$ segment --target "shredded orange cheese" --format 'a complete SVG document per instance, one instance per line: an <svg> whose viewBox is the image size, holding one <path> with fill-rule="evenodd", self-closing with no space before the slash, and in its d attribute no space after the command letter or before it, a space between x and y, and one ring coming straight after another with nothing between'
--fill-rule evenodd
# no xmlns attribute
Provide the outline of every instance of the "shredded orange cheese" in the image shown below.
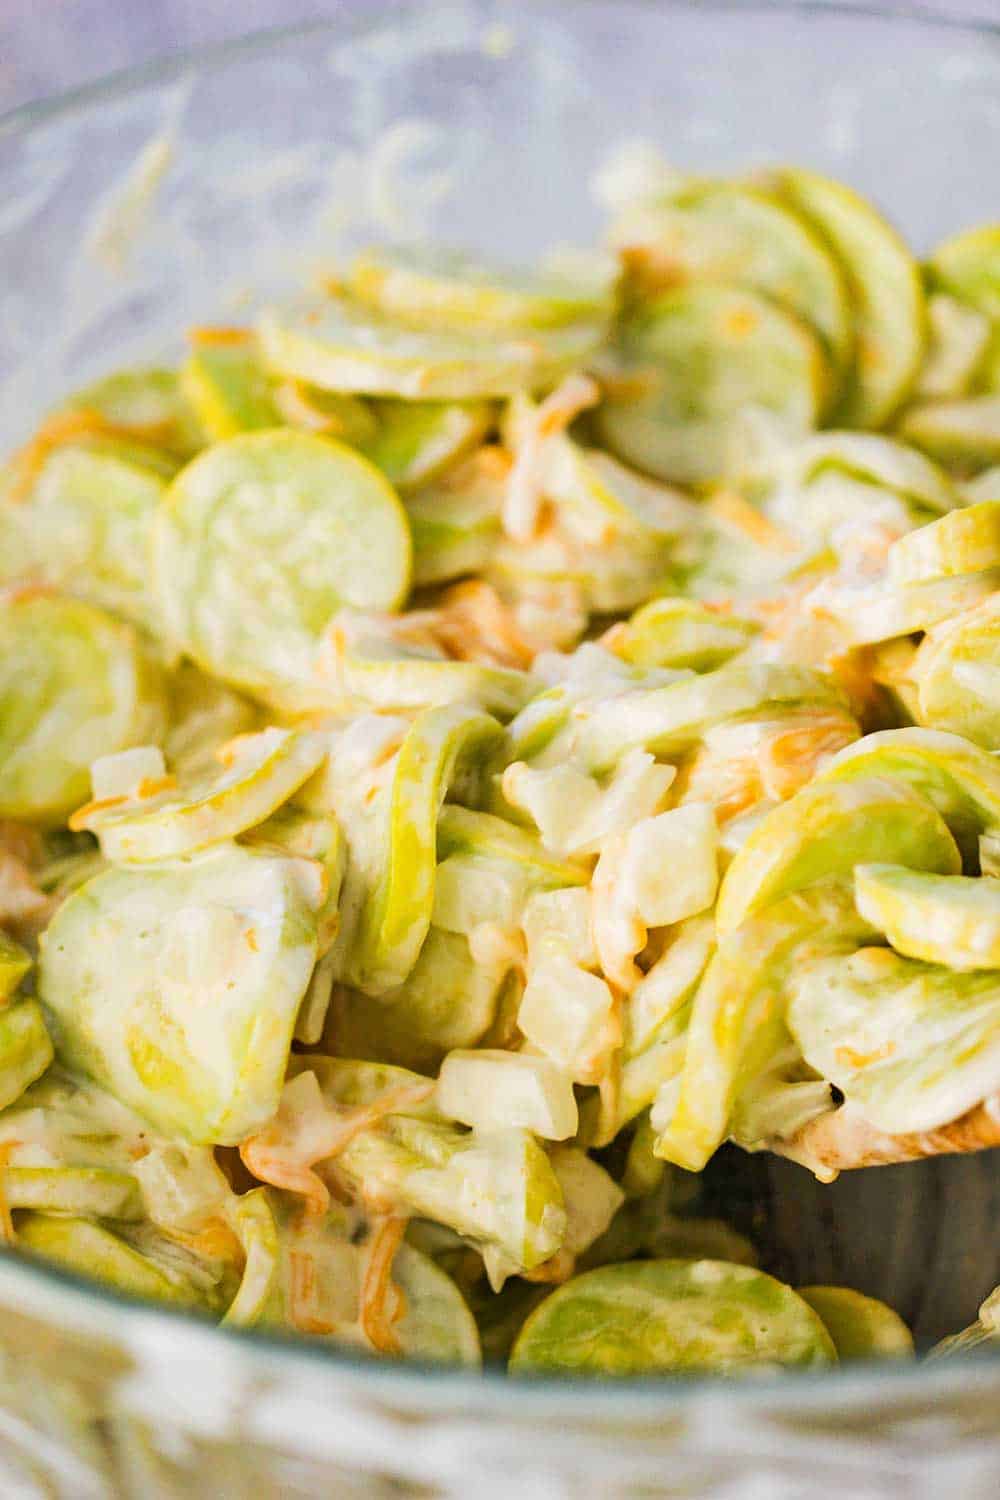
<svg viewBox="0 0 1000 1500"><path fill-rule="evenodd" d="M315 1259L309 1252L294 1249L289 1252L289 1314L292 1325L298 1332L315 1335L329 1335L336 1331L335 1325L318 1314L318 1291Z"/></svg>
<svg viewBox="0 0 1000 1500"><path fill-rule="evenodd" d="M408 1220L405 1216L389 1215L374 1230L361 1287L360 1308L360 1327L374 1348L382 1353L399 1354L401 1350L399 1339L392 1326L403 1314L405 1309L401 1290L391 1282L392 1265L403 1238Z"/></svg>
<svg viewBox="0 0 1000 1500"><path fill-rule="evenodd" d="M188 332L189 342L195 347L238 346L252 343L254 336L252 330L237 326L216 326L207 325L191 327Z"/></svg>
<svg viewBox="0 0 1000 1500"><path fill-rule="evenodd" d="M896 1044L890 1041L874 1051L869 1053L862 1053L847 1045L838 1046L835 1051L835 1055L838 1062L856 1069L862 1069L876 1062L886 1060L896 1053Z"/></svg>
<svg viewBox="0 0 1000 1500"><path fill-rule="evenodd" d="M169 773L157 778L147 777L142 779L138 784L135 790L135 798L146 799L155 796L163 792L176 789L177 779L173 774Z"/></svg>
<svg viewBox="0 0 1000 1500"><path fill-rule="evenodd" d="M239 1238L228 1224L220 1218L213 1218L196 1232L170 1231L170 1238L197 1254L210 1259L222 1260L241 1267L245 1261L245 1253Z"/></svg>
<svg viewBox="0 0 1000 1500"><path fill-rule="evenodd" d="M95 814L117 806L122 806L130 800L125 794L91 801L83 805L70 815L68 822L69 829L75 832L87 829L91 818Z"/></svg>
<svg viewBox="0 0 1000 1500"><path fill-rule="evenodd" d="M485 582L471 580L451 586L442 596L439 609L427 612L432 633L443 648L456 659L475 661L497 666L524 669L530 666L534 653L519 630L512 614L493 587Z"/></svg>
<svg viewBox="0 0 1000 1500"><path fill-rule="evenodd" d="M13 455L9 465L14 478L5 495L9 501L18 502L26 498L51 454L59 448L79 438L101 435L133 437L133 432L110 421L97 411L85 408L75 410L55 414L44 423L28 443Z"/></svg>
<svg viewBox="0 0 1000 1500"><path fill-rule="evenodd" d="M369 1104L343 1112L323 1102L323 1109L307 1117L294 1115L284 1099L273 1122L240 1144L240 1157L247 1168L258 1180L303 1195L311 1212L325 1213L331 1200L329 1188L313 1169L316 1163L334 1158L362 1131L376 1127L385 1116L413 1107L433 1093L434 1083L402 1085L385 1093Z"/></svg>
<svg viewBox="0 0 1000 1500"><path fill-rule="evenodd" d="M234 736L216 747L213 753L216 760L223 766L228 768L232 765L246 752L247 744L257 739L258 735L256 731L249 731Z"/></svg>
<svg viewBox="0 0 1000 1500"><path fill-rule="evenodd" d="M793 554L800 550L799 545L787 532L766 517L738 493L730 490L720 490L714 494L708 505L709 512L766 549L785 554Z"/></svg>
<svg viewBox="0 0 1000 1500"><path fill-rule="evenodd" d="M503 525L505 533L517 542L528 542L537 535L544 497L544 466L546 440L568 428L576 416L600 400L600 388L590 376L573 373L543 400L526 423L526 430L518 445L514 463L509 476L503 510Z"/></svg>

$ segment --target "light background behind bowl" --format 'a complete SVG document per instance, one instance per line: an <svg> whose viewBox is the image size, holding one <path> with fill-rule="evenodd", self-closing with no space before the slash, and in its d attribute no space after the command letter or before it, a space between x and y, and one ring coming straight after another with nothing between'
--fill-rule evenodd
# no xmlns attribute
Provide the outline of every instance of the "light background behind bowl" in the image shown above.
<svg viewBox="0 0 1000 1500"><path fill-rule="evenodd" d="M373 8L372 0L195 0L0 0L0 112L164 54L238 36L269 26L285 26L311 18ZM962 20L1000 21L1000 0L898 0L899 11L944 15ZM845 0L862 8L866 0Z"/></svg>

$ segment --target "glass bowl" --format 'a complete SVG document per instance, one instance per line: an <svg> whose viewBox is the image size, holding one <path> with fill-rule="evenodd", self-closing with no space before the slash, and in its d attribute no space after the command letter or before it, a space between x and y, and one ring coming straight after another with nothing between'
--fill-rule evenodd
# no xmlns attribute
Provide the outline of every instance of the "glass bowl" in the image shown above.
<svg viewBox="0 0 1000 1500"><path fill-rule="evenodd" d="M63 392L118 364L177 353L184 328L206 320L246 321L256 305L362 240L423 235L517 259L561 242L593 241L602 221L590 189L595 171L622 142L643 137L680 165L710 172L790 160L842 177L883 205L920 251L953 229L999 216L1000 30L835 6L468 0L359 11L154 65L0 121L0 447L16 444ZM678 1497L796 1497L832 1489L851 1497L993 1496L1000 1488L1000 1357L898 1367L876 1365L754 1381L524 1382L388 1363L265 1334L223 1332L3 1253L0 1267L0 1492L13 1495L276 1496ZM753 1158L749 1168L776 1262L790 1279L844 1282L889 1298L927 1340L965 1324L1000 1274L998 1157L982 1156L850 1174L823 1188L797 1167Z"/></svg>

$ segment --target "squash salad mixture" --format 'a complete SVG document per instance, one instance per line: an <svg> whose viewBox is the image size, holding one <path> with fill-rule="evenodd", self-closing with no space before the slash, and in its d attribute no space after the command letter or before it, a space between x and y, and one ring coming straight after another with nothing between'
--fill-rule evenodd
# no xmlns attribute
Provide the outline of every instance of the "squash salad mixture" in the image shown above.
<svg viewBox="0 0 1000 1500"><path fill-rule="evenodd" d="M301 300L267 309L254 327L194 329L181 366L116 372L59 404L0 474L0 1228L16 1250L234 1326L280 1329L395 1356L585 1375L748 1371L914 1352L898 1314L850 1288L784 1286L728 1224L699 1215L699 1175L723 1142L793 1158L827 1182L842 1170L1000 1144L1000 226L962 231L919 264L878 211L839 183L789 168L735 181L676 176L618 209L605 253L519 271L411 247L373 248ZM998 1337L992 1301L952 1348Z"/></svg>

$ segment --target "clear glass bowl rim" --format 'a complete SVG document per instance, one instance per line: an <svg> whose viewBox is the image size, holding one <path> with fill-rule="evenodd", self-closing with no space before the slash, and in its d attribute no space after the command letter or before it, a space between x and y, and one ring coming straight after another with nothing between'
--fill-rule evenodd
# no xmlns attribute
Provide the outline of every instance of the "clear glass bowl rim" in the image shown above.
<svg viewBox="0 0 1000 1500"><path fill-rule="evenodd" d="M183 1309L146 1302L47 1263L1 1249L5 1281L10 1273L56 1295L106 1307L115 1319L155 1326L179 1340L187 1333L208 1352L212 1341L224 1340L231 1355L240 1350L276 1361L288 1372L306 1376L318 1366L337 1371L379 1396L418 1400L432 1385L436 1396L517 1414L553 1415L569 1399L574 1416L629 1416L642 1420L724 1391L727 1403L744 1406L813 1404L824 1391L878 1404L890 1385L894 1397L923 1396L938 1383L953 1388L958 1377L974 1385L977 1371L984 1375L1000 1366L1000 1343L929 1366L919 1361L883 1360L826 1370L790 1371L741 1383L716 1376L659 1375L602 1380L565 1374L512 1379L498 1366L475 1372L421 1361L394 1362L364 1351L262 1330L219 1327ZM341 42L363 38L404 13L426 14L437 5L424 0L383 0L379 5L251 31L245 35L183 49L114 71L84 84L0 113L0 145L101 104L171 82L193 68L202 71L316 34ZM1000 21L944 15L901 3L847 3L843 0L613 0L622 12L679 12L830 17L859 26L884 23L1000 41ZM606 5L610 0L553 0L568 16L576 9ZM530 7L530 0L516 0L516 6Z"/></svg>

